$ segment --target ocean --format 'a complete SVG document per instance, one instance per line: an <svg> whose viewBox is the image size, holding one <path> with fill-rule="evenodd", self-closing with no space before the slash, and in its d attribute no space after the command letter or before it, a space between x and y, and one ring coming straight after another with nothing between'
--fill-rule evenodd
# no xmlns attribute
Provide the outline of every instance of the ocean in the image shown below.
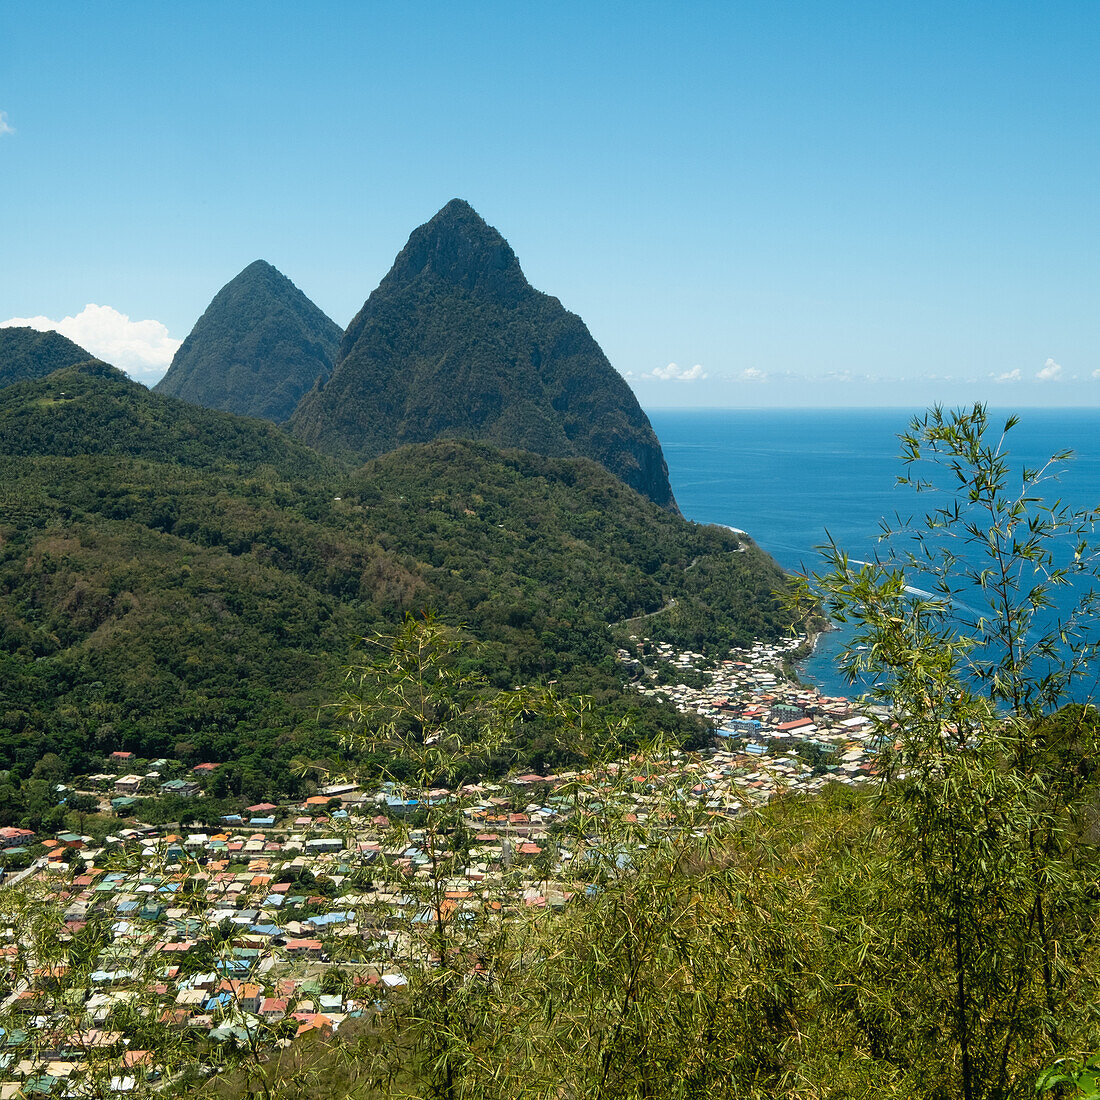
<svg viewBox="0 0 1100 1100"><path fill-rule="evenodd" d="M667 459L672 487L684 517L703 523L719 523L746 531L786 569L797 572L821 567L817 549L829 536L854 559L865 559L874 554L882 517L921 515L932 506L932 497L895 485L902 468L897 437L920 410L876 409L793 409L789 410L659 409L648 412ZM1021 421L1006 437L1013 467L1041 465L1053 452L1070 449L1076 454L1045 494L1076 508L1100 508L1100 409L1014 409ZM853 691L836 670L836 658L845 636L837 632L825 635L800 673L828 694L846 694ZM1010 410L990 410L991 423L999 428Z"/></svg>

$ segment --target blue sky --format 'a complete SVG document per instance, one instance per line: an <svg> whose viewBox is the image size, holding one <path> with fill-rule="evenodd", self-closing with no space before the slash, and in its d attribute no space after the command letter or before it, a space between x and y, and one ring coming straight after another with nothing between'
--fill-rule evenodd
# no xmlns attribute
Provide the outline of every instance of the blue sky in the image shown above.
<svg viewBox="0 0 1100 1100"><path fill-rule="evenodd" d="M217 289L256 257L273 262L342 326L354 315L414 228L455 195L466 199L511 242L530 281L580 315L646 406L900 405L987 400L1002 406L1100 404L1100 5L1093 3L453 3L7 3L0 5L0 213L4 227L0 317L51 320L143 381L154 381Z"/></svg>

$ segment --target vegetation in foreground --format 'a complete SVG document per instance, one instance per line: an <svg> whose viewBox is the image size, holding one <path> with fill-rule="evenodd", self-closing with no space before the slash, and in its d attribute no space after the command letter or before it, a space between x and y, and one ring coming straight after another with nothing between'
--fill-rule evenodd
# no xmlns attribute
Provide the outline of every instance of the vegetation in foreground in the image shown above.
<svg viewBox="0 0 1100 1100"><path fill-rule="evenodd" d="M911 557L853 569L839 551L813 585L857 630L851 661L876 674L893 712L881 729L893 743L886 781L877 790L781 798L732 824L713 828L670 797L656 800L645 827L608 805L570 821L586 855L574 861L575 903L477 923L447 918L447 881L467 841L453 803L425 801L426 874L404 881L428 912L402 963L410 983L333 1042L289 1047L275 1058L244 1043L213 1082L176 1081L205 1095L473 1097L908 1097L994 1100L1091 1085L1085 1059L1100 1046L1097 855L1099 719L1092 705L1061 705L1095 638L1079 614L1069 623L1047 620L1050 591L1089 563L1092 515L1074 516L1034 501L1032 476L1011 493L1007 463L980 408L957 415L931 414L909 437L914 463L930 450L959 490L951 503L933 512L916 545L931 597L906 592ZM543 719L597 753L603 738L581 710L544 691L499 691L464 670L454 635L436 622L413 620L376 655L352 669L339 707L348 750L373 770L399 755L412 766L399 781L417 791L499 747L527 723ZM623 779L646 774L644 751ZM928 547L946 533L947 557ZM971 538L973 554L964 559L954 549ZM964 607L954 597L960 583L970 595Z"/></svg>
<svg viewBox="0 0 1100 1100"><path fill-rule="evenodd" d="M1037 500L1036 483L1047 471L1024 471L1016 492L1002 441L990 443L986 412L980 407L954 415L935 410L904 437L908 474L923 491L945 472L951 496L886 564L853 568L839 550L812 584L834 611L856 624L850 667L877 675L879 697L891 704L888 780L874 793L780 799L729 828L702 830L667 805L664 826L637 832L606 818L587 827L600 837L583 902L564 911L503 925L490 937L438 920L406 1003L380 1018L379 1029L326 1057L353 1052L363 1077L351 1091L445 1097L912 1096L995 1100L1051 1089L1083 1093L1093 1085L1087 1056L1100 1045L1097 855L1099 719L1092 705L1060 705L1096 655L1089 591L1067 621L1051 616L1051 591L1092 570L1094 514L1075 514ZM407 676L398 664L362 672L344 701L352 738L401 737L430 770L468 749L461 736L463 709L450 707L454 685L429 661ZM392 685L405 683L401 698L434 699L441 709L393 705ZM913 596L905 579L918 566L933 594ZM442 809L428 828L452 833ZM446 876L446 862L434 865L428 884Z"/></svg>

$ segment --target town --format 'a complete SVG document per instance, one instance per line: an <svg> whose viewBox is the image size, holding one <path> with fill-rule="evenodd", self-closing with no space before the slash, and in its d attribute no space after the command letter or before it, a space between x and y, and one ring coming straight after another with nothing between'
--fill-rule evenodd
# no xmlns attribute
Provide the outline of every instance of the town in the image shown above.
<svg viewBox="0 0 1100 1100"><path fill-rule="evenodd" d="M785 672L805 638L731 651L721 661L636 639L617 656L636 691L664 695L682 710L703 716L715 731L710 746L608 763L588 771L521 775L449 789L413 792L388 783L373 789L355 781L328 782L299 804L257 803L205 830L144 823L131 815L142 797L200 799L218 764L199 763L180 776L170 760L139 760L126 751L109 754L101 771L59 788L59 796L90 795L119 821L117 829L102 839L70 832L44 837L16 827L0 829L6 880L0 895L0 1100L35 1094L85 1095L93 1077L118 1094L171 1078L220 1045L227 1051L272 1049L311 1033L328 1034L378 1010L433 960L424 932L446 924L508 921L569 905L596 877L593 852L612 843L621 868L624 836L641 837L677 819L695 828L732 821L780 792L816 791L828 783L859 784L874 777L886 710L820 694ZM426 813L447 806L458 824L442 850L426 828ZM178 1042L134 1043L136 1021L153 1022ZM614 834L613 822L634 832Z"/></svg>

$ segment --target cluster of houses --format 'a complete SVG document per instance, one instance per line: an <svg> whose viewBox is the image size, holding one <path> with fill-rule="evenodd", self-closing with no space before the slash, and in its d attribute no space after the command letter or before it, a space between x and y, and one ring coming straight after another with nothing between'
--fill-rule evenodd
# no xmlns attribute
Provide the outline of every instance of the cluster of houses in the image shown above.
<svg viewBox="0 0 1100 1100"><path fill-rule="evenodd" d="M186 798L196 797L203 792L203 781L216 771L219 765L211 762L199 763L182 775L173 774L181 771L181 764L164 758L139 763L133 752L119 750L111 753L107 759L107 764L116 770L86 776L84 784L90 792L99 794L114 812L122 816L135 806L139 797L152 797L158 795L174 795ZM141 763L142 771L129 771L119 774L120 770L137 766Z"/></svg>
<svg viewBox="0 0 1100 1100"><path fill-rule="evenodd" d="M504 921L517 911L565 905L569 895L532 866L551 847L550 832L568 808L563 797L528 803L527 788L550 789L541 776L522 776L510 783L430 793L432 802L460 800L474 840L463 867L454 870L437 909L426 904L423 883L432 875L424 830L396 826L418 802L390 785L368 793L351 783L330 786L296 806L262 803L226 817L224 831L174 833L151 825L121 828L98 848L91 837L65 833L39 841L44 852L20 887L19 898L34 897L34 911L51 925L42 935L3 901L16 899L16 893L0 892L0 1098L36 1092L80 1093L80 1081L97 1066L121 1092L173 1070L154 1058L133 1066L124 1012L133 1004L190 1043L285 1041L310 1031L336 1031L348 1017L374 1009L386 993L406 985L409 960L425 955L420 931L438 919L463 920L485 913ZM70 948L89 928L106 929L105 943L83 968L69 968ZM53 943L57 957L40 957L43 942ZM330 981L335 963L347 981Z"/></svg>
<svg viewBox="0 0 1100 1100"><path fill-rule="evenodd" d="M388 783L369 791L352 782L332 785L296 805L257 804L223 819L223 829L186 832L135 824L96 847L91 838L67 833L48 839L20 889L37 895L39 913L54 922L49 936L35 937L0 899L0 1100L41 1091L76 1095L93 1068L107 1076L112 1091L124 1093L175 1071L160 1055L132 1048L125 1013L133 1004L181 1042L157 1044L157 1052L213 1043L284 1043L310 1031L335 1032L350 1017L374 1010L431 958L425 933L440 922L480 923L562 908L585 889L602 820L665 828L670 804L693 821L733 818L784 788L812 790L831 780L855 784L873 775L879 717L785 679L782 669L793 643L733 652L721 662L658 645L655 656L667 667L684 669L701 688L654 684L652 646L619 653L639 685L713 721L717 734L712 748L697 753L671 752L659 760L628 759L595 772L521 776L449 790L410 792ZM418 826L417 811L443 802L462 816L468 841L459 858ZM122 799L126 783L169 785L162 760L137 772L127 754L116 754L116 773L91 777L100 790ZM69 947L92 927L103 939L83 967L72 967ZM28 843L27 830L0 830L0 846ZM60 946L50 959L38 955L46 941Z"/></svg>
<svg viewBox="0 0 1100 1100"><path fill-rule="evenodd" d="M0 828L0 851L10 852L20 849L24 849L28 844L33 843L36 835L33 830L11 826Z"/></svg>
<svg viewBox="0 0 1100 1100"><path fill-rule="evenodd" d="M636 651L619 650L619 662L635 676L634 685L641 693L665 698L681 710L701 716L715 725L717 748L703 757L728 780L729 789L714 794L710 800L729 806L738 801L750 805L780 789L816 790L829 781L855 785L877 774L877 760L890 714L885 707L855 704L846 697L823 696L816 688L798 683L785 675L785 664L806 645L804 636L773 643L758 643L746 650L733 650L726 659L712 660L698 652L674 650L670 645L637 642ZM658 683L657 665L683 673L703 687ZM753 766L746 770L746 758Z"/></svg>
<svg viewBox="0 0 1100 1100"><path fill-rule="evenodd" d="M294 835L280 841L258 835L214 834L173 835L151 828L124 829L104 848L91 847L91 838L63 834L46 842L47 853L22 887L43 925L24 910L0 904L7 926L0 929L0 1092L2 1098L43 1093L78 1095L88 1091L87 1078L94 1072L115 1091L124 1093L179 1069L172 1057L210 1043L284 1042L311 1031L331 1032L378 1001L376 989L404 983L382 966L352 965L346 981L327 983L328 955L335 938L350 934L362 950L362 891L345 885L362 860L339 839ZM135 1062L127 1021L134 1005L174 1040L161 1042ZM79 967L73 966L70 947L96 928L99 949ZM75 849L80 860L67 863L56 854ZM56 945L51 958L41 955L46 943ZM337 904L332 896L334 889L346 891ZM328 887L316 893L318 878Z"/></svg>

